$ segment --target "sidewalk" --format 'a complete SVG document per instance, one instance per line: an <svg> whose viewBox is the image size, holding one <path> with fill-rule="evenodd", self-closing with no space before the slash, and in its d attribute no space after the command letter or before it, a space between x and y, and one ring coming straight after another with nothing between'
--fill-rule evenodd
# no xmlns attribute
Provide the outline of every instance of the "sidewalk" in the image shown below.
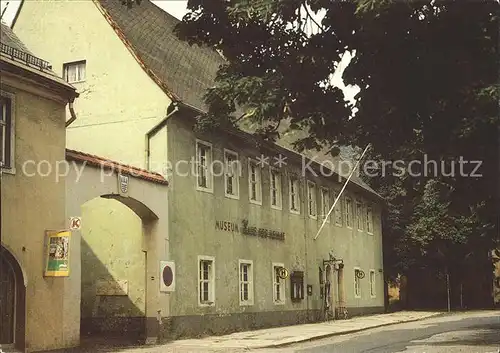
<svg viewBox="0 0 500 353"><path fill-rule="evenodd" d="M348 320L341 320L318 323L274 328L251 331L240 332L222 336L214 336L198 339L179 340L168 344L168 348L177 349L195 348L216 349L246 349L244 350L267 348L273 348L280 347L296 343L338 335L351 333L377 327L400 323L420 320L439 315L442 312L417 312L405 311L395 313L356 317Z"/></svg>
<svg viewBox="0 0 500 353"><path fill-rule="evenodd" d="M111 341L103 343L83 344L78 348L46 352L44 353L107 353L111 352L130 353L209 353L234 353L260 349L281 347L297 343L338 335L346 334L383 326L406 322L421 320L443 314L439 312L418 312L407 311L388 314L355 317L347 320L341 320L301 325L288 326L250 331L239 332L223 336L212 336L204 338L179 340L160 345L144 346L137 346L121 345Z"/></svg>

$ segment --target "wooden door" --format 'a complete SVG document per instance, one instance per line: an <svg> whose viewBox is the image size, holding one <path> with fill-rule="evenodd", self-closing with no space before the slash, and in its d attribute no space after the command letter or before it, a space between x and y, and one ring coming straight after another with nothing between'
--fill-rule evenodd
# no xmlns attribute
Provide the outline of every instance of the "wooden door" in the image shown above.
<svg viewBox="0 0 500 353"><path fill-rule="evenodd" d="M14 333L15 301L15 275L11 266L5 258L0 255L0 344L12 344L14 341Z"/></svg>

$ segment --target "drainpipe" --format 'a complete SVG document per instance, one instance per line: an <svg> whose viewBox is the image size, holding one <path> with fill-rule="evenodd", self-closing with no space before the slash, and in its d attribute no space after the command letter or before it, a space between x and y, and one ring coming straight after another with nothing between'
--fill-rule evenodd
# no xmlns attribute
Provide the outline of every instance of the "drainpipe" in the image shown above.
<svg viewBox="0 0 500 353"><path fill-rule="evenodd" d="M146 170L150 170L150 138L155 135L158 131L164 124L169 118L179 111L178 103L177 102L173 102L172 104L174 108L171 112L166 115L164 119L162 119L159 123L154 126L146 133L145 140L145 144L146 148L145 152L146 162Z"/></svg>
<svg viewBox="0 0 500 353"><path fill-rule="evenodd" d="M77 117L74 110L73 105L74 99L70 101L69 102L69 109L71 117L68 121L67 120L65 126L66 128L69 127L77 118Z"/></svg>

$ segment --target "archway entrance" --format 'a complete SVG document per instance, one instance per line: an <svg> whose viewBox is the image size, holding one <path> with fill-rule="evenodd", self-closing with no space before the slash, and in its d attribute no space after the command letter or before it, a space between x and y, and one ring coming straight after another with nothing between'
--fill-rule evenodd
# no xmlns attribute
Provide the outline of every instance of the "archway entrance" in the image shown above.
<svg viewBox="0 0 500 353"><path fill-rule="evenodd" d="M81 206L81 216L84 221L81 230L81 333L87 339L118 339L132 343L145 340L145 330L147 295L147 260L146 235L143 229L145 220L139 216L137 207L132 209L120 200L111 199L105 196L92 199ZM135 200L127 200L129 204Z"/></svg>
<svg viewBox="0 0 500 353"><path fill-rule="evenodd" d="M0 251L0 342L1 347L12 347L23 348L24 344L24 329L25 321L24 317L25 307L25 289L22 271L18 263L8 250L1 246Z"/></svg>

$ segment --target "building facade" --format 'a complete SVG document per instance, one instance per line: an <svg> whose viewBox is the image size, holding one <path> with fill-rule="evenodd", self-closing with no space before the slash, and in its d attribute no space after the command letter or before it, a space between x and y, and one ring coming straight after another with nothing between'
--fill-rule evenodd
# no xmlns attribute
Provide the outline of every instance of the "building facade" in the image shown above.
<svg viewBox="0 0 500 353"><path fill-rule="evenodd" d="M1 24L0 62L1 80L1 145L3 168L1 178L1 232L0 267L0 351L15 348L24 352L69 347L79 343L79 293L75 293L71 277L47 277L44 268L47 260L45 243L47 231L65 230L68 225L65 214L65 182L63 176L57 181L49 171L60 161L64 160L65 142L66 106L72 103L77 96L74 88L52 72L48 63L35 56L12 32L8 27ZM41 165L40 171L25 173L25 162Z"/></svg>
<svg viewBox="0 0 500 353"><path fill-rule="evenodd" d="M118 299L89 289L94 285L82 250L82 323L91 322L91 329L103 332L137 332L151 341L208 333L216 334L238 330L316 321L321 319L384 311L381 222L381 200L359 177L354 177L319 236L315 238L327 212L345 179L291 149L286 141L258 146L251 134L238 130L199 134L192 131L195 117L206 110L203 99L206 89L212 86L218 67L225 62L217 52L180 41L172 32L178 21L147 0L129 8L118 1L52 2L24 1L13 27L20 37L53 61L55 70L76 86L81 95L75 109L79 118L68 130L67 144L71 148L163 174L169 183L165 205L169 229L151 246L165 249L165 256L159 264L156 277L126 270L129 265L125 255L103 261L125 280L138 283L162 280L150 288L159 295L151 297L130 293ZM104 250L103 236L111 244L143 234L142 221L118 205L105 204L100 201L86 205L82 218L86 225L81 231L82 241L95 254ZM273 165L274 157L286 157L286 164ZM94 311L96 301L104 308L112 301L107 310ZM263 156L270 158L271 164L259 163ZM147 308L156 307L162 306L156 313L147 312ZM30 19L34 16L40 19L35 24Z"/></svg>
<svg viewBox="0 0 500 353"><path fill-rule="evenodd" d="M382 257L382 237L380 219L380 201L376 195L356 184L349 185L317 238L318 231L342 187L339 178L318 165L306 168L311 160L278 146L269 146L257 149L250 135L226 132L221 139L222 131L209 135L198 135L194 133L188 117L179 115L168 120L166 127L167 159L170 163L169 177L169 221L170 257L175 262L177 279L175 291L170 296L170 314L166 327L173 330L166 335L175 337L205 332L216 334L230 331L308 322L341 316L347 310L348 316L384 312L384 283ZM262 156L269 157L269 163L262 163ZM284 161L281 166L275 163L277 157ZM286 270L285 276L279 276L282 268Z"/></svg>

